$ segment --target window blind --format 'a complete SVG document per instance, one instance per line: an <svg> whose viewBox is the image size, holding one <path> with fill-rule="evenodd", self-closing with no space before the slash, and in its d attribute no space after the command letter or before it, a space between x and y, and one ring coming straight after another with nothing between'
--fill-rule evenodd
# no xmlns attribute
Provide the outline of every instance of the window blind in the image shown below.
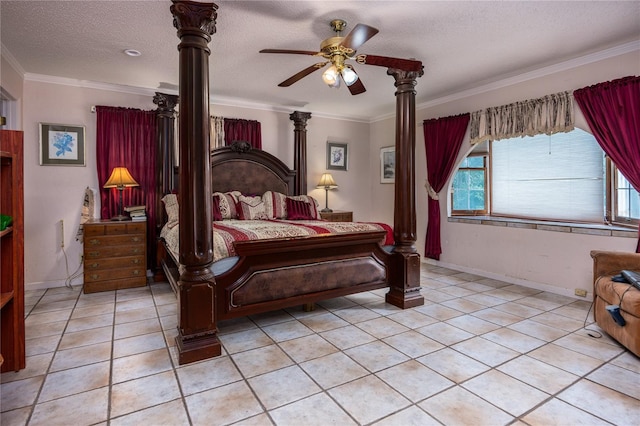
<svg viewBox="0 0 640 426"><path fill-rule="evenodd" d="M500 140L492 143L492 162L491 166L492 192L492 214L551 220L591 222L602 223L604 219L604 177L605 171L604 153L592 135L578 128L570 132Z"/></svg>

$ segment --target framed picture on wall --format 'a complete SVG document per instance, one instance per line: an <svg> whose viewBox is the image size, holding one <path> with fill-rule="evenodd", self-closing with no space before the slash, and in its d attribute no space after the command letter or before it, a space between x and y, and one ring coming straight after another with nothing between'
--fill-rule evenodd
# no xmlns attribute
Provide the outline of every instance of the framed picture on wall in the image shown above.
<svg viewBox="0 0 640 426"><path fill-rule="evenodd" d="M395 183L395 146L390 147L385 147L381 148L380 155L380 168L381 183Z"/></svg>
<svg viewBox="0 0 640 426"><path fill-rule="evenodd" d="M341 170L346 171L348 166L348 144L344 143L327 142L327 163L326 168L329 170Z"/></svg>
<svg viewBox="0 0 640 426"><path fill-rule="evenodd" d="M40 123L40 165L79 166L85 166L85 128L81 126L45 123Z"/></svg>

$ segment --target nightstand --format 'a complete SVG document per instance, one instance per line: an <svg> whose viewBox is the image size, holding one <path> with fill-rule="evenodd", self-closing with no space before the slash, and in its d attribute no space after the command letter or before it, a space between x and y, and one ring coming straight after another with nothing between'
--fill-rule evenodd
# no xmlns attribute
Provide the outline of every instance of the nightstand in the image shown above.
<svg viewBox="0 0 640 426"><path fill-rule="evenodd" d="M133 222L129 221L91 221L84 224L84 293L88 293L145 286L147 282L146 275L146 229L147 225L146 221Z"/></svg>
<svg viewBox="0 0 640 426"><path fill-rule="evenodd" d="M353 222L353 215L351 211L334 210L333 212L320 212L320 215L323 220L334 222Z"/></svg>

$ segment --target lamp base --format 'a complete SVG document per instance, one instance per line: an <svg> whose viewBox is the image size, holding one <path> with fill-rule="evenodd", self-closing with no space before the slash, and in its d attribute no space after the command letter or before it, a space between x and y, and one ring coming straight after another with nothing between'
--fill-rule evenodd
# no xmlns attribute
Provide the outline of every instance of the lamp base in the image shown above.
<svg viewBox="0 0 640 426"><path fill-rule="evenodd" d="M130 221L131 219L130 217L122 215L116 215L118 216L114 216L109 220L114 221Z"/></svg>
<svg viewBox="0 0 640 426"><path fill-rule="evenodd" d="M333 212L333 210L328 208L325 208L321 210L321 213L329 213Z"/></svg>

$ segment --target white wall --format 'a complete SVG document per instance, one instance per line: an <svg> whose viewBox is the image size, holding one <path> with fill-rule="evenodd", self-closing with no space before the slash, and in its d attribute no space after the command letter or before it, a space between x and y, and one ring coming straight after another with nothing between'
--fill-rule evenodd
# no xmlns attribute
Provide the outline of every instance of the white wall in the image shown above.
<svg viewBox="0 0 640 426"><path fill-rule="evenodd" d="M71 274L79 267L82 245L74 239L80 222L80 216L85 187L98 188L96 165L96 115L89 110L92 105L118 106L147 109L155 109L151 96L126 94L119 92L76 87L67 85L46 83L25 80L24 85L24 111L23 128L24 132L25 234L25 285L27 289L57 286L63 285L68 275L66 264ZM39 166L39 122L85 126L85 167L56 166ZM67 257L66 263L61 244L63 238ZM96 215L99 215L99 200L96 200ZM64 237L60 225L61 219L64 223Z"/></svg>

